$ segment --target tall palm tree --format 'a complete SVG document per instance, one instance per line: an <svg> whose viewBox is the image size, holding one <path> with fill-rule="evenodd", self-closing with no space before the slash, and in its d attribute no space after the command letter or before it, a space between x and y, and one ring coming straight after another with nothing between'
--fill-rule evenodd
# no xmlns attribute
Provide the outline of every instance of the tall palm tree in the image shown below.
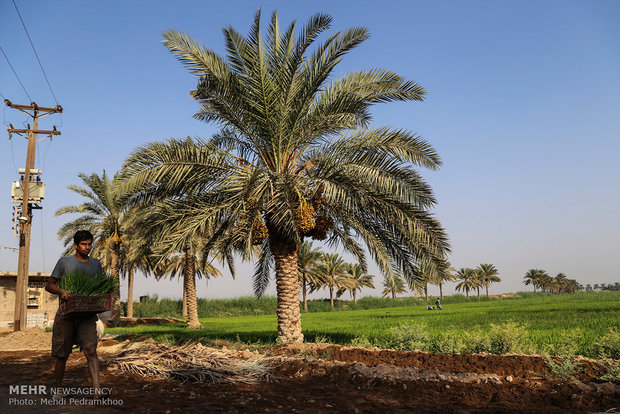
<svg viewBox="0 0 620 414"><path fill-rule="evenodd" d="M320 248L312 248L312 242L304 241L300 247L298 254L298 268L303 300L304 311L308 311L307 302L307 288L308 278L314 276L312 269L315 268L322 256L322 252ZM319 281L313 280L316 284Z"/></svg>
<svg viewBox="0 0 620 414"><path fill-rule="evenodd" d="M349 290L352 295L354 303L357 303L357 291L362 289L364 287L374 288L374 282L373 284L374 275L370 275L363 271L362 266L357 263L355 264L348 264L347 267L346 272L349 277L352 281L352 287L347 289L343 288L338 292L337 296L340 296L345 290Z"/></svg>
<svg viewBox="0 0 620 414"><path fill-rule="evenodd" d="M122 227L123 215L126 205L126 201L117 190L118 173L111 179L104 170L102 176L93 173L89 176L79 172L78 176L85 186L69 185L68 189L77 193L88 200L81 204L62 207L55 212L55 216L67 214L80 214L77 218L61 226L58 231L58 237L63 240L64 244L67 248L66 253L72 250L73 242L73 236L76 231L86 229L94 235L94 247L91 253L93 257L97 257L101 259L104 270L111 273L117 281L117 290L114 294L112 314L114 323L118 324L120 320L120 291L121 247L123 243Z"/></svg>
<svg viewBox="0 0 620 414"><path fill-rule="evenodd" d="M391 274L389 275L384 275L384 279L383 284L384 288L382 292L382 297L386 297L387 295L391 295L392 299L396 299L396 295L402 293L406 293L406 286L405 281L401 275L395 274Z"/></svg>
<svg viewBox="0 0 620 414"><path fill-rule="evenodd" d="M430 212L435 203L431 188L414 168L438 169L441 161L431 145L408 131L386 127L370 128L370 106L381 102L423 100L423 88L391 71L383 69L362 70L336 77L331 75L342 57L369 37L367 29L358 27L336 33L312 50L318 35L329 29L332 18L323 14L314 15L300 31L294 22L281 33L277 14L273 13L265 34L261 27L260 10L246 38L230 27L223 28L228 58L223 58L182 32L170 31L164 33L164 44L196 77L198 87L190 94L201 106L194 118L221 125L221 132L210 140L175 140L147 145L135 151L125 164L129 188L140 191L150 187L151 191L173 195L179 193L194 194L193 199L177 203L177 214L188 218L178 235L179 240L199 228L213 230L204 247L241 250L244 259L256 258L253 245L258 247L254 292L261 294L275 270L277 297L278 336L282 342L302 341L298 281L298 250L304 239L326 240L332 245L341 245L366 268L363 242L383 273L413 274L419 259L442 260L449 248L446 233Z"/></svg>
<svg viewBox="0 0 620 414"><path fill-rule="evenodd" d="M328 288L330 295L330 302L332 309L334 306L334 296L335 290L344 289L350 289L356 284L347 273L348 265L337 253L324 253L321 260L312 271L320 277L323 282L322 287Z"/></svg>
<svg viewBox="0 0 620 414"><path fill-rule="evenodd" d="M488 299L489 295L488 291L490 283L501 282L501 279L497 276L498 272L494 265L490 264L481 264L477 269L482 285L486 290L486 296Z"/></svg>
<svg viewBox="0 0 620 414"><path fill-rule="evenodd" d="M457 271L456 275L460 282L456 285L455 290L460 291L465 290L467 299L469 295L470 290L475 289L479 284L476 270L469 268L462 268Z"/></svg>

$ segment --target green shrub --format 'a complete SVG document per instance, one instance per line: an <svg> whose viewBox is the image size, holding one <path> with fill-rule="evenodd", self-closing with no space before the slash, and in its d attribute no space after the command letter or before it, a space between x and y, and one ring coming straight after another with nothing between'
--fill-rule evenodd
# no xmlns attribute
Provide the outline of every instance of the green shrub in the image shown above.
<svg viewBox="0 0 620 414"><path fill-rule="evenodd" d="M489 341L490 347L489 352L496 354L515 353L522 352L527 338L527 331L525 326L514 322L508 322L500 324L490 324Z"/></svg>
<svg viewBox="0 0 620 414"><path fill-rule="evenodd" d="M552 344L549 344L541 349L542 353L565 358L573 356L577 354L577 352L582 345L583 339L583 332L578 328L575 329L561 332L559 334Z"/></svg>
<svg viewBox="0 0 620 414"><path fill-rule="evenodd" d="M603 381L607 381L619 383L620 381L620 361L616 360L608 360L604 361L602 365L606 372L598 378Z"/></svg>
<svg viewBox="0 0 620 414"><path fill-rule="evenodd" d="M374 347L375 345L365 336L358 336L360 337L356 337L351 340L351 346L357 347L370 348Z"/></svg>
<svg viewBox="0 0 620 414"><path fill-rule="evenodd" d="M596 354L601 358L605 358L620 359L620 332L612 327L594 344Z"/></svg>
<svg viewBox="0 0 620 414"><path fill-rule="evenodd" d="M411 351L416 350L428 350L430 347L430 336L427 330L427 326L422 323L413 323L411 324L403 324L391 328L386 339L387 343L387 347L399 350Z"/></svg>
<svg viewBox="0 0 620 414"><path fill-rule="evenodd" d="M480 330L474 330L470 331L463 332L462 341L463 345L461 353L475 353L490 352L491 346L489 336Z"/></svg>
<svg viewBox="0 0 620 414"><path fill-rule="evenodd" d="M464 342L461 336L457 335L453 332L448 332L446 333L442 333L436 334L431 337L429 351L432 352L453 354L462 352L464 348Z"/></svg>
<svg viewBox="0 0 620 414"><path fill-rule="evenodd" d="M565 358L558 362L554 361L551 357L547 356L546 359L546 363L549 369L549 373L547 376L553 379L568 380L575 379L576 375L582 372L584 368L580 363L574 361L570 358Z"/></svg>

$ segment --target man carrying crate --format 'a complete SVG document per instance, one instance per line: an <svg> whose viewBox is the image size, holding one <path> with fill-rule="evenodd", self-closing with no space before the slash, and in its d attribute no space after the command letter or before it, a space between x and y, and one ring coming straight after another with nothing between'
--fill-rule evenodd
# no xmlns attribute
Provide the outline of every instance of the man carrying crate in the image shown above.
<svg viewBox="0 0 620 414"><path fill-rule="evenodd" d="M96 390L100 390L99 362L97 352L97 313L87 313L76 316L61 316L60 307L54 319L52 343L52 356L56 358L55 369L55 385L57 389L61 387L67 360L72 351L74 343L79 345L87 360L92 384ZM74 234L75 255L61 257L56 264L46 285L46 290L51 293L59 295L61 302L69 299L69 291L60 288L60 281L65 274L72 271L78 271L94 277L103 271L99 259L89 257L93 242L93 236L89 231L81 230ZM96 394L96 398L100 396Z"/></svg>

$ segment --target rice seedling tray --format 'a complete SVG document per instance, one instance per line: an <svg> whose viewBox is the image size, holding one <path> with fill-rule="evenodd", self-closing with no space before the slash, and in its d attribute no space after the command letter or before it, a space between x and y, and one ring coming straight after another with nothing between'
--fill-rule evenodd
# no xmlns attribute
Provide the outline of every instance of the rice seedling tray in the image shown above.
<svg viewBox="0 0 620 414"><path fill-rule="evenodd" d="M66 301L61 301L60 306L60 312L62 316L74 315L85 312L96 313L108 311L112 309L112 294L109 293L105 295L82 296L76 295L70 295Z"/></svg>

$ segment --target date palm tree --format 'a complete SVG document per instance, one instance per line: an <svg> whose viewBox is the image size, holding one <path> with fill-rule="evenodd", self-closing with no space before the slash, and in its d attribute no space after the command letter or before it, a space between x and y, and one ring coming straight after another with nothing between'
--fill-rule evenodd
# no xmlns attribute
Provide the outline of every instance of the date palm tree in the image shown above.
<svg viewBox="0 0 620 414"><path fill-rule="evenodd" d="M324 282L320 286L329 290L330 296L330 302L332 309L334 306L334 296L335 290L348 289L355 287L355 281L347 274L348 264L336 253L324 253L321 259L316 266L313 271Z"/></svg>
<svg viewBox="0 0 620 414"><path fill-rule="evenodd" d="M101 259L103 269L113 275L117 281L117 290L114 294L112 317L115 324L120 323L120 290L121 248L123 242L122 225L126 202L117 190L118 174L111 179L104 170L101 176L94 173L89 176L82 173L77 174L85 186L69 185L68 189L84 197L86 201L81 204L61 207L55 212L55 216L67 214L78 214L79 216L61 226L58 231L58 238L62 240L67 249L65 253L69 254L73 247L73 236L77 230L89 230L93 235L93 249L90 255Z"/></svg>
<svg viewBox="0 0 620 414"><path fill-rule="evenodd" d="M202 248L203 240L199 237L189 237L179 246L170 241L170 235L175 233L178 227L183 225L182 221L177 221L173 213L170 200L165 200L146 206L138 200L132 207L130 211L135 213L132 217L136 218L132 222L133 236L143 244L149 246L149 258L151 269L157 274L157 278L178 277L183 279L183 315L188 317L187 328L198 330L201 326L198 318L196 288L196 278L202 278L221 277L221 272L211 263L214 258L220 259L225 258L229 263L229 267L234 279L235 274L232 258L215 254Z"/></svg>
<svg viewBox="0 0 620 414"><path fill-rule="evenodd" d="M465 290L467 299L469 295L470 290L474 289L479 286L479 282L476 270L469 268L462 268L457 271L456 276L460 281L455 287L456 290L459 291Z"/></svg>
<svg viewBox="0 0 620 414"><path fill-rule="evenodd" d="M362 289L364 287L374 288L373 278L376 276L365 273L359 263L353 264L348 263L347 266L346 272L350 279L351 279L352 287L348 288L341 288L337 293L338 297L342 295L344 291L349 290L353 298L354 303L357 304L357 291Z"/></svg>
<svg viewBox="0 0 620 414"><path fill-rule="evenodd" d="M489 295L488 291L490 283L501 282L501 279L497 276L498 272L494 265L490 264L481 264L477 269L480 279L482 286L484 286L486 290L486 296L488 299Z"/></svg>
<svg viewBox="0 0 620 414"><path fill-rule="evenodd" d="M374 104L393 101L423 101L423 87L386 69L361 70L335 77L334 69L345 55L369 37L366 28L356 27L330 35L323 43L313 48L317 36L329 29L332 19L326 14L314 15L300 31L294 22L281 32L277 14L273 13L265 33L261 27L261 15L259 10L246 38L230 27L224 28L227 58L222 57L185 34L175 31L165 31L163 44L196 76L197 86L190 94L201 106L194 118L219 124L221 131L210 140L188 139L149 144L136 150L125 163L129 191L149 191L173 197L180 193L193 195L175 206L178 217L187 217L176 238L180 240L198 229L210 229L205 249L236 249L247 260L257 257L254 279L255 293L262 294L275 270L277 294L278 337L282 342L303 341L300 317L298 278L298 251L304 239L325 240L331 245L343 246L366 269L365 246L384 274L413 274L419 259L442 260L449 248L445 231L429 210L436 204L432 190L415 168L438 169L441 160L432 146L419 137L405 130L386 127L371 127L370 107Z"/></svg>
<svg viewBox="0 0 620 414"><path fill-rule="evenodd" d="M397 274L391 274L389 275L384 275L384 279L383 284L384 288L382 292L382 296L383 298L391 294L392 299L396 299L396 295L402 293L406 293L406 286L405 281L403 277Z"/></svg>
<svg viewBox="0 0 620 414"><path fill-rule="evenodd" d="M312 284L320 284L316 278L313 270L320 260L322 256L322 252L320 248L313 248L312 242L304 241L300 247L298 254L298 268L303 300L304 311L308 312L307 301L307 289L308 279L310 278Z"/></svg>
<svg viewBox="0 0 620 414"><path fill-rule="evenodd" d="M550 285L551 279L545 270L537 269L531 269L526 272L524 277L525 281L524 282L525 285L530 285L530 284L534 286L534 292L536 292L538 287L544 292L548 287Z"/></svg>

